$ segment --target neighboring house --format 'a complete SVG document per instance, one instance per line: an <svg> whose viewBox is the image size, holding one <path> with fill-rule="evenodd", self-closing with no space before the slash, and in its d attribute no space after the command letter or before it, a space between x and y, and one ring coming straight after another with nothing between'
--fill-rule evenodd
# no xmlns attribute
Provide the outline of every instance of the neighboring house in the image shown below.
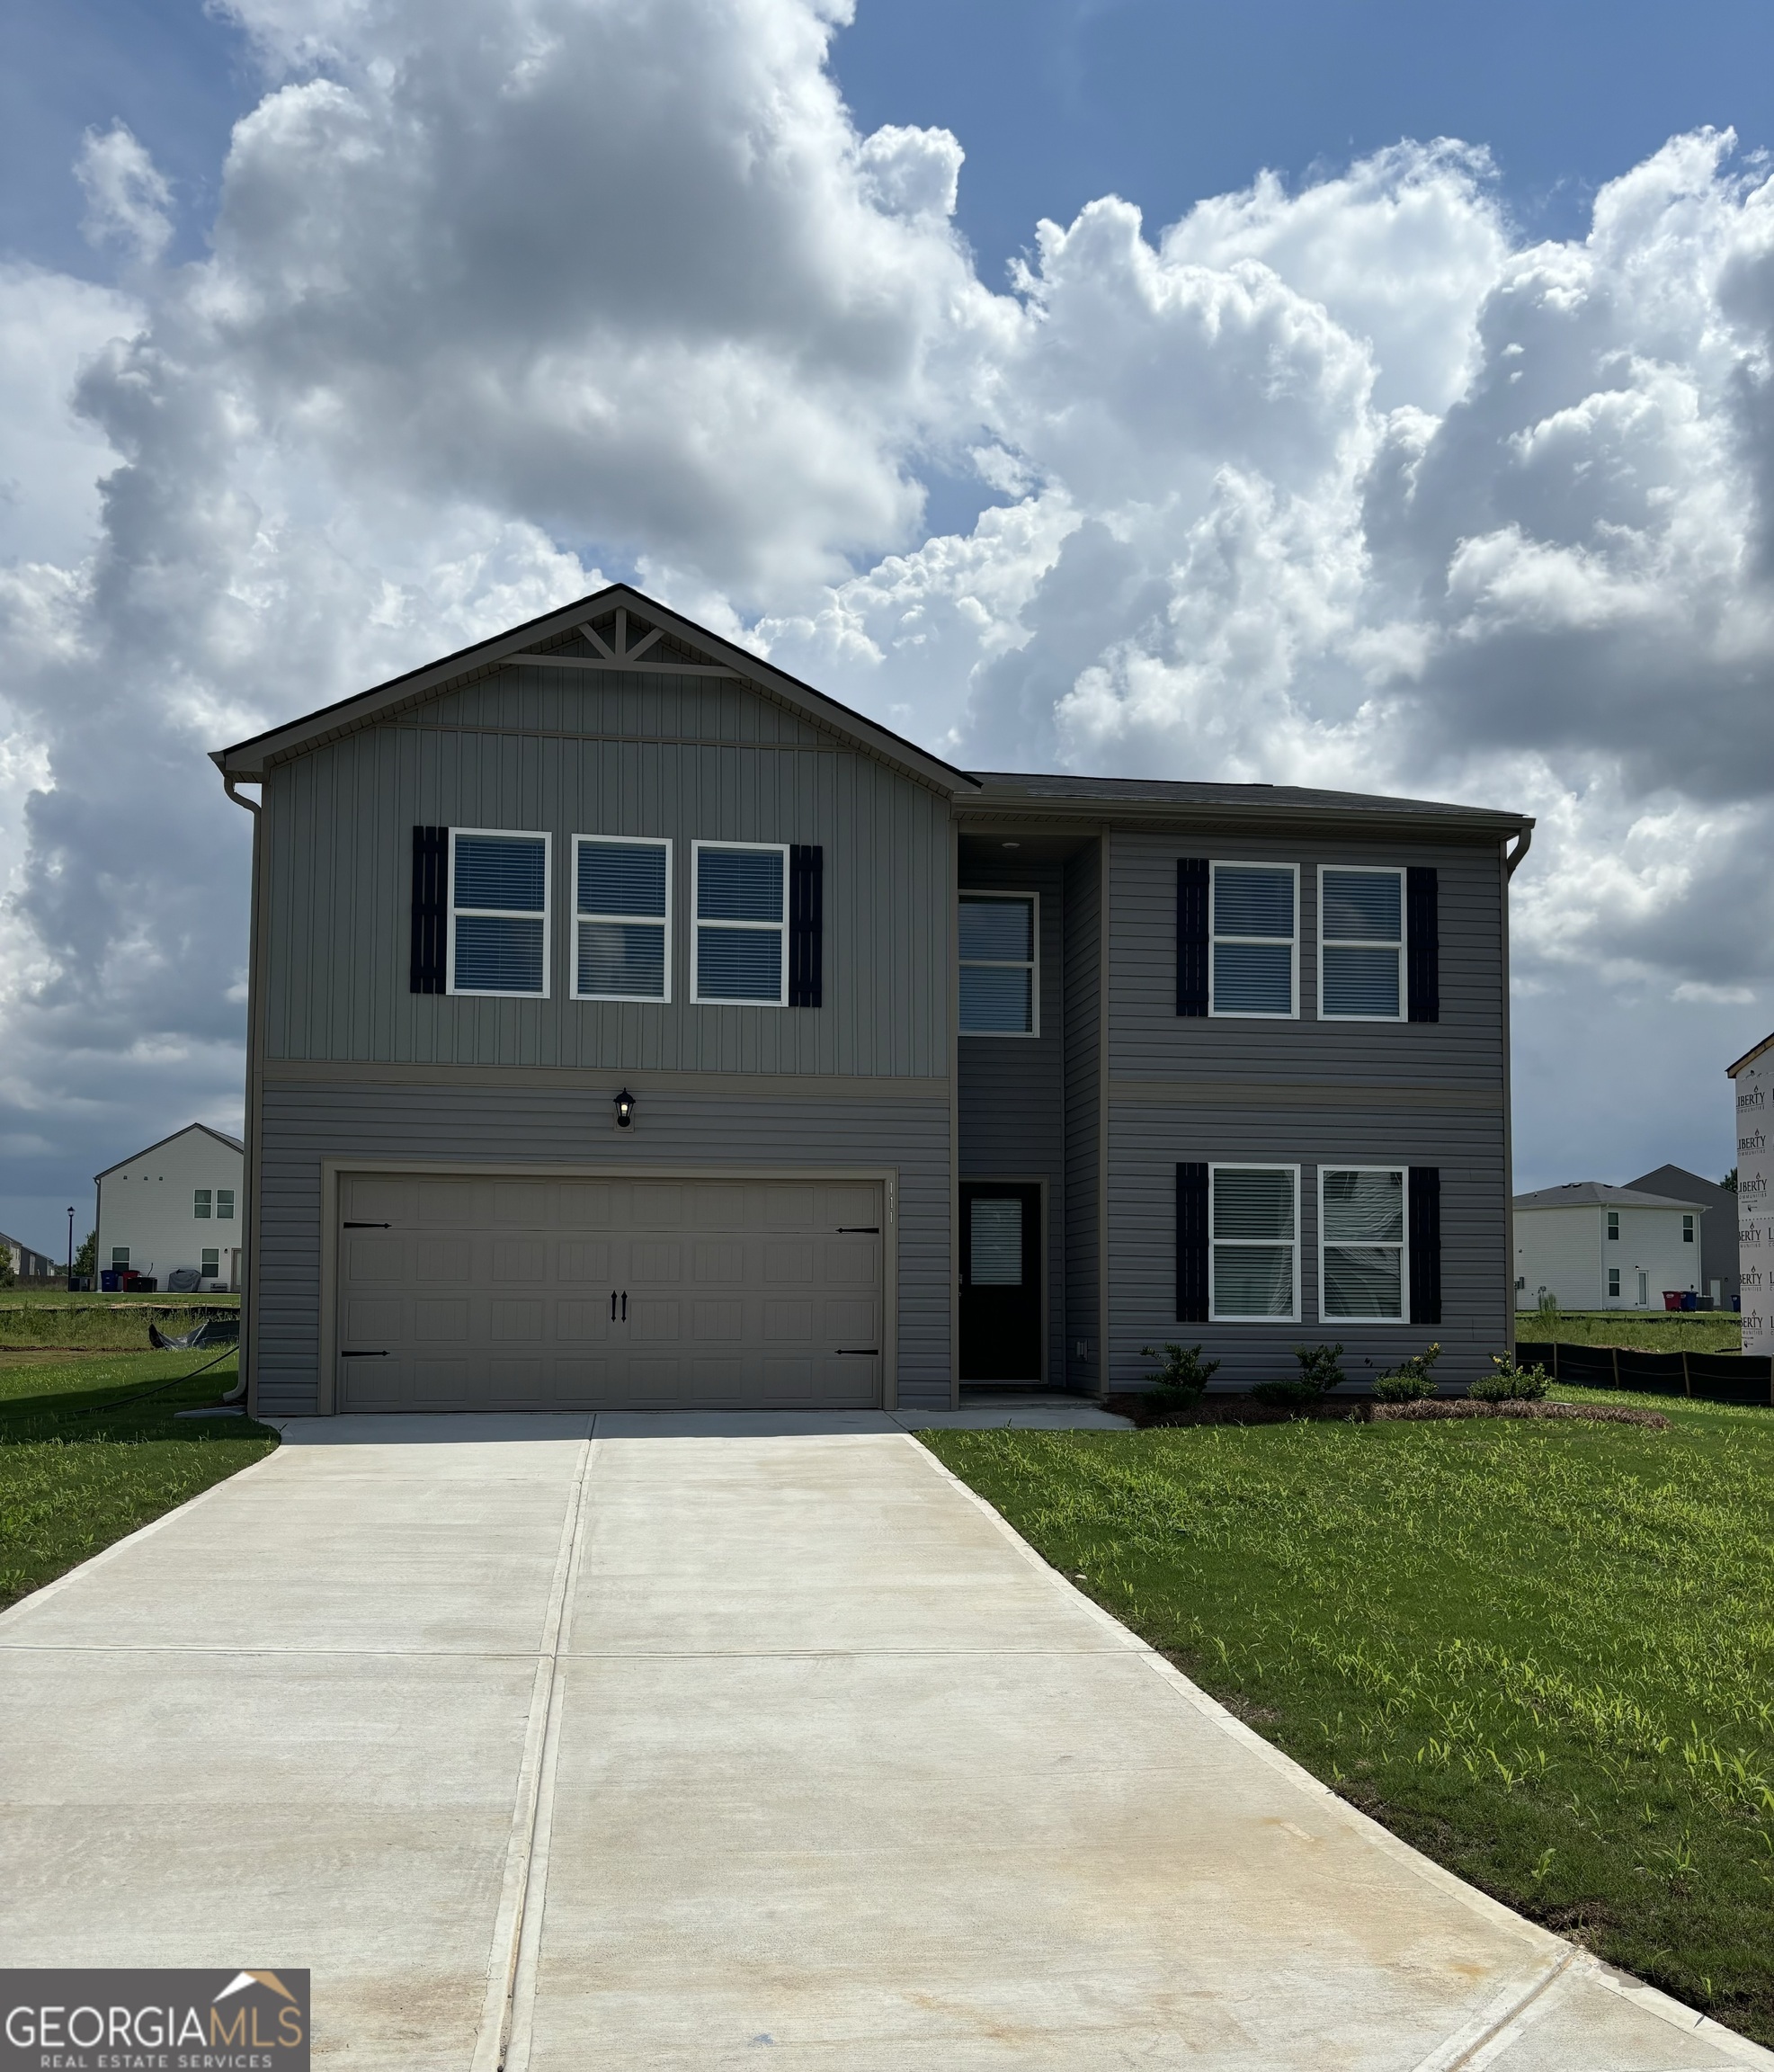
<svg viewBox="0 0 1774 2072"><path fill-rule="evenodd" d="M1665 1291L1699 1291L1703 1203L1594 1182L1582 1182L1519 1195L1513 1200L1517 1308L1532 1309L1543 1294L1551 1294L1564 1309L1663 1309Z"/></svg>
<svg viewBox="0 0 1774 2072"><path fill-rule="evenodd" d="M1726 1069L1733 1083L1736 1116L1738 1228L1742 1298L1741 1344L1745 1354L1774 1353L1774 1237L1770 1237L1769 1205L1770 1184L1774 1183L1774 1034L1769 1035Z"/></svg>
<svg viewBox="0 0 1774 2072"><path fill-rule="evenodd" d="M22 1279L37 1279L65 1276L66 1262L58 1263L14 1239L0 1233L0 1257L8 1261L14 1275Z"/></svg>
<svg viewBox="0 0 1774 2072"><path fill-rule="evenodd" d="M1736 1192L1670 1164L1626 1183L1634 1190L1679 1201L1699 1203L1705 1210L1699 1230L1699 1292L1728 1310L1741 1293L1739 1273L1738 1205Z"/></svg>
<svg viewBox="0 0 1774 2072"><path fill-rule="evenodd" d="M100 1271L129 1269L156 1277L164 1291L171 1273L181 1269L196 1274L201 1286L218 1289L239 1288L244 1236L244 1146L239 1140L202 1124L193 1124L98 1174L97 1266Z"/></svg>
<svg viewBox="0 0 1774 2072"><path fill-rule="evenodd" d="M1148 1344L1199 1342L1227 1386L1292 1373L1297 1343L1339 1342L1357 1379L1440 1339L1449 1379L1474 1378L1510 1340L1505 901L1532 823L1515 814L1280 787L966 773L620 585L215 755L227 788L255 813L247 1120L252 1275L245 1331L251 1400L268 1414L390 1407L950 1405L971 1380L1119 1389L1149 1379Z"/></svg>

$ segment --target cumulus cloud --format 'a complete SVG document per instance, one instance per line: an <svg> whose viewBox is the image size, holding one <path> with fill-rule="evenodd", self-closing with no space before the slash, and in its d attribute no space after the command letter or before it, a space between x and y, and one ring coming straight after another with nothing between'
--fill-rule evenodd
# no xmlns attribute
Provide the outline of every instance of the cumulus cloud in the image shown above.
<svg viewBox="0 0 1774 2072"><path fill-rule="evenodd" d="M143 1111L227 1120L237 1109L246 826L209 775L202 751L543 609L618 568L961 761L1312 781L1517 803L1543 819L1516 901L1525 1091L1540 1163L1576 1141L1559 1031L1596 1025L1597 1001L1654 1056L1707 1072L1754 1037L1774 986L1764 834L1774 768L1774 189L1724 134L1680 138L1601 192L1585 239L1524 246L1477 145L1408 142L1295 191L1268 174L1159 228L1114 195L1039 228L1009 291L986 289L954 223L966 139L905 124L860 133L826 66L841 0L235 0L265 72L261 98L236 129L201 261L167 263L177 196L124 127L88 137L79 164L92 237L120 263L118 288L1 271L0 574L8 733L0 781L11 894L0 932L7 1064L0 1137L49 1174L57 1145L124 1150ZM974 476L986 508L964 533L931 536L925 484Z"/></svg>

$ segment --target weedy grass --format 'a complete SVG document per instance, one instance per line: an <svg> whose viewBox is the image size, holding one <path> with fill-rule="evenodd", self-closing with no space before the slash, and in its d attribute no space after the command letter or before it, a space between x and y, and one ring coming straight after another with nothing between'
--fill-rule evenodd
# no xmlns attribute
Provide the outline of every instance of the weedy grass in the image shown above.
<svg viewBox="0 0 1774 2072"><path fill-rule="evenodd" d="M232 1350L219 1363L190 1379L207 1355L187 1352L82 1358L59 1367L38 1362L9 1366L0 1353L0 1606L10 1603L123 1536L271 1451L278 1441L273 1431L246 1419L179 1420L176 1410L217 1401L237 1376ZM141 1393L168 1381L177 1385L150 1397Z"/></svg>
<svg viewBox="0 0 1774 2072"><path fill-rule="evenodd" d="M238 1309L239 1296L227 1294L198 1296L69 1294L66 1289L0 1288L0 1363L8 1351L47 1346L74 1350L146 1349L150 1321L169 1335L181 1334L207 1316Z"/></svg>
<svg viewBox="0 0 1774 2072"><path fill-rule="evenodd" d="M1569 1344L1615 1346L1649 1352L1737 1352L1741 1350L1741 1318L1734 1312L1561 1312L1548 1319L1532 1309L1516 1312L1515 1325L1517 1339L1533 1342L1550 1340Z"/></svg>
<svg viewBox="0 0 1774 2072"><path fill-rule="evenodd" d="M923 1439L1059 1568L1305 1766L1416 1846L1490 1893L1760 2041L1774 2044L1774 1413L1634 1395L1673 1419L1673 1430L1508 1420L1219 1425L1132 1433L941 1432ZM1611 1395L1571 1389L1565 1399L1609 1402Z"/></svg>

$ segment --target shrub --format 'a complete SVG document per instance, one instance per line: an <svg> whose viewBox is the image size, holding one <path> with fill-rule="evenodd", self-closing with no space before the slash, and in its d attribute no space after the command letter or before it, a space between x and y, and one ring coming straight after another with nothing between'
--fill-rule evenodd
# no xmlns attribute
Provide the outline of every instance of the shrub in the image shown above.
<svg viewBox="0 0 1774 2072"><path fill-rule="evenodd" d="M1436 1387L1431 1370L1442 1353L1440 1342L1434 1342L1422 1353L1403 1359L1396 1369L1377 1376L1374 1387L1377 1399L1387 1403L1411 1402L1433 1396Z"/></svg>
<svg viewBox="0 0 1774 2072"><path fill-rule="evenodd" d="M1150 1393L1154 1403L1166 1409L1193 1408L1199 1401L1208 1382L1221 1362L1217 1361L1201 1361L1199 1344L1190 1347L1167 1343L1161 1351L1150 1346L1141 1348L1143 1356L1161 1362Z"/></svg>
<svg viewBox="0 0 1774 2072"><path fill-rule="evenodd" d="M1550 1326L1556 1326L1560 1317L1559 1305L1556 1297L1551 1291L1542 1288L1538 1293L1537 1304L1538 1316L1542 1323Z"/></svg>
<svg viewBox="0 0 1774 2072"><path fill-rule="evenodd" d="M1272 1407L1292 1409L1304 1416L1310 1416L1320 1400L1320 1389L1315 1384L1303 1380L1279 1380L1258 1384L1249 1391L1253 1400Z"/></svg>
<svg viewBox="0 0 1774 2072"><path fill-rule="evenodd" d="M1344 1348L1340 1342L1333 1347L1321 1344L1315 1347L1295 1346L1294 1351L1301 1371L1297 1385L1315 1395L1329 1393L1346 1380L1340 1362Z"/></svg>
<svg viewBox="0 0 1774 2072"><path fill-rule="evenodd" d="M1520 1369L1502 1355L1492 1356L1495 1374L1474 1382L1469 1390L1470 1397L1484 1402L1533 1401L1543 1399L1547 1392L1550 1378L1544 1368L1537 1363Z"/></svg>

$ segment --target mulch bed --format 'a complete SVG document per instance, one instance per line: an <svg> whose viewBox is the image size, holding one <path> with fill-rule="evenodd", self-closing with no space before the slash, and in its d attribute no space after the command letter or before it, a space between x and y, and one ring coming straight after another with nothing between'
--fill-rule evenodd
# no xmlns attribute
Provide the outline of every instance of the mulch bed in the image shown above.
<svg viewBox="0 0 1774 2072"><path fill-rule="evenodd" d="M1359 1421L1394 1420L1425 1422L1489 1417L1627 1424L1653 1430L1670 1430L1671 1420L1658 1412L1629 1407L1580 1405L1549 1401L1484 1402L1466 1398L1428 1398L1407 1404L1380 1404L1370 1399L1331 1397L1308 1407L1262 1402L1242 1393L1208 1394L1191 1410L1159 1409L1143 1391L1109 1395L1103 1406L1112 1414L1125 1417L1142 1429L1221 1424L1250 1425L1283 1423L1304 1417Z"/></svg>

